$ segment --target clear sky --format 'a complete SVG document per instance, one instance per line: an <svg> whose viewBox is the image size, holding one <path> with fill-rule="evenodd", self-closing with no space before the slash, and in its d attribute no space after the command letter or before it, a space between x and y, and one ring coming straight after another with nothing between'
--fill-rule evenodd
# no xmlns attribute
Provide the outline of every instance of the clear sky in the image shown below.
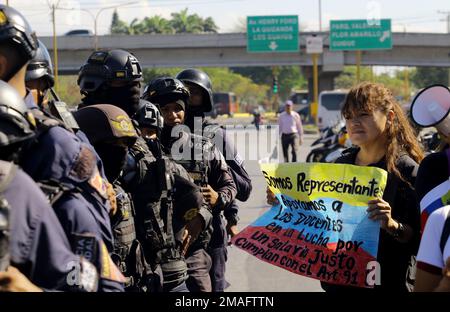
<svg viewBox="0 0 450 312"><path fill-rule="evenodd" d="M221 32L228 32L235 31L245 24L245 17L251 15L298 15L302 30L315 31L319 29L319 0L140 0L59 0L58 6L66 9L57 11L56 19L57 25L57 34L63 34L72 29L84 28L93 30L94 26L93 18L89 15L88 11L95 16L100 9L117 5L122 5L118 9L120 19L130 22L135 18L141 18L157 14L169 18L171 13L187 8L189 13L196 13L205 18L211 16L219 27ZM392 18L393 31L424 32L447 32L447 15L438 13L438 11L450 12L450 0L321 0L322 8L322 28L327 30L330 19L362 19L379 16L383 18ZM51 16L48 2L57 4L58 0L9 0L10 5L20 10L28 19L39 35L43 36L52 34ZM106 34L109 30L113 9L104 9L100 14L98 20L98 28L99 34ZM135 2L126 6L122 4ZM3 4L6 0L0 0Z"/></svg>

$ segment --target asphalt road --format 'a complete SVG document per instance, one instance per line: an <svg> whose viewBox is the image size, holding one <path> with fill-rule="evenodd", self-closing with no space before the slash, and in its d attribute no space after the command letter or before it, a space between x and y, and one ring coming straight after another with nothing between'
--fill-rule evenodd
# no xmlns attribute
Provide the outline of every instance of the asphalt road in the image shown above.
<svg viewBox="0 0 450 312"><path fill-rule="evenodd" d="M245 164L253 183L253 191L248 201L240 204L240 215L239 229L243 229L270 208L265 201L266 184L260 170L258 160L269 161L276 161L277 154L281 160L281 142L266 134L262 128L259 133L254 129L246 129L252 119L248 118L233 118L227 119L221 118L217 121L223 124L241 124L237 129L230 131L237 143L237 148L241 155L245 156ZM276 292L291 291L299 292L306 291L322 291L318 281L295 274L262 261L234 246L229 246L226 276L227 280L231 285L226 291L247 292L267 292L272 291ZM304 161L310 149L310 145L318 136L306 134L304 142L300 149L300 161ZM255 158L255 146L260 148ZM249 139L244 141L244 137Z"/></svg>

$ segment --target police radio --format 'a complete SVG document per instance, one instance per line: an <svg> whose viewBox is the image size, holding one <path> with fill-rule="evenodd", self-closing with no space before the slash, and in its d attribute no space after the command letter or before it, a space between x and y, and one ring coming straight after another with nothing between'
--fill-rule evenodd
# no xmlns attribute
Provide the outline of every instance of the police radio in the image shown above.
<svg viewBox="0 0 450 312"><path fill-rule="evenodd" d="M10 262L9 244L10 240L10 220L9 216L10 214L10 210L9 205L5 198L0 197L0 272L6 271L9 266Z"/></svg>
<svg viewBox="0 0 450 312"><path fill-rule="evenodd" d="M433 126L445 136L450 137L450 90L448 87L441 85L432 85L420 91L414 99L411 105L411 112L412 120L418 125L422 127L429 127Z"/></svg>

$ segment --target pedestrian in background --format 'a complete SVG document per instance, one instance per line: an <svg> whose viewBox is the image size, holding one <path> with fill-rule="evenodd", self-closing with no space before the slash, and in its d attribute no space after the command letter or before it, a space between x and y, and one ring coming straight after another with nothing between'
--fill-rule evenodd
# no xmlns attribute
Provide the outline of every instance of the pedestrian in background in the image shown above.
<svg viewBox="0 0 450 312"><path fill-rule="evenodd" d="M281 135L283 154L285 162L289 162L288 151L290 146L291 148L292 157L291 162L297 162L297 152L300 146L303 142L303 129L300 115L296 112L292 110L293 106L293 102L289 100L285 104L285 111L280 114L278 122L279 128Z"/></svg>

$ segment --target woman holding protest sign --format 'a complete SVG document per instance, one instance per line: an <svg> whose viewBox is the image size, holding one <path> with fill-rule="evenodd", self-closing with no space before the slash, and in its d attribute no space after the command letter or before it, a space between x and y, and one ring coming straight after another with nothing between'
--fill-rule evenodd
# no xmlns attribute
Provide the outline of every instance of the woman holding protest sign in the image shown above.
<svg viewBox="0 0 450 312"><path fill-rule="evenodd" d="M380 234L377 260L380 266L380 285L375 285L375 290L403 292L411 290L414 276L407 277L412 260L417 251L419 241L420 213L418 201L413 187L419 163L423 158L423 153L415 137L414 133L401 108L389 90L380 84L365 82L351 89L343 105L341 111L346 121L346 126L351 140L356 147L346 150L336 162L364 166L373 166L388 170L388 179L383 198L379 198L369 201L367 211L371 220L380 222L381 229ZM322 283L323 288L327 291L332 292L349 290L348 287Z"/></svg>

